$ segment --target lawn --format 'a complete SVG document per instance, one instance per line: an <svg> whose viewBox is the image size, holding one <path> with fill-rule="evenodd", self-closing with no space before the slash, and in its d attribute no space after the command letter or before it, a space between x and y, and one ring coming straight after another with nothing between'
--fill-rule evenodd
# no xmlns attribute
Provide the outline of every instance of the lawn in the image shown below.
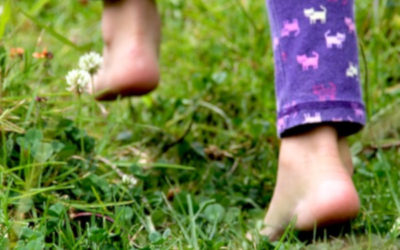
<svg viewBox="0 0 400 250"><path fill-rule="evenodd" d="M265 4L260 0L243 0L193 1L177 0L158 1L163 23L163 42L161 50L162 81L158 89L151 94L139 98L121 99L114 102L96 102L91 95L68 92L65 75L77 66L80 56L90 51L102 52L100 25L102 1L3 0L0 21L0 130L0 249L391 249L400 249L400 61L400 5L397 0L357 0L357 18L364 97L368 108L369 124L362 132L350 138L355 170L354 179L361 198L362 206L359 216L351 223L347 232L334 237L326 236L305 241L300 239L298 233L289 228L279 242L272 243L260 236L250 243L245 236L247 232L259 229L274 188L279 142L276 136L272 53Z"/></svg>

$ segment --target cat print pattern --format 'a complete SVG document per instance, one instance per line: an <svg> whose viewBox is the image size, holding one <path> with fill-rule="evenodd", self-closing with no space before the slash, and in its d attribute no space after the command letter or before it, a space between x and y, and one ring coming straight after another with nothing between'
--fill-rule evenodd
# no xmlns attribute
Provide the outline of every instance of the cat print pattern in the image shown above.
<svg viewBox="0 0 400 250"><path fill-rule="evenodd" d="M275 61L275 88L277 99L277 126L279 135L283 136L298 127L313 123L342 123L346 125L346 129L340 132L341 135L348 135L356 132L361 129L365 122L365 110L360 85L357 37L354 13L354 0L267 0L271 30L272 41Z"/></svg>

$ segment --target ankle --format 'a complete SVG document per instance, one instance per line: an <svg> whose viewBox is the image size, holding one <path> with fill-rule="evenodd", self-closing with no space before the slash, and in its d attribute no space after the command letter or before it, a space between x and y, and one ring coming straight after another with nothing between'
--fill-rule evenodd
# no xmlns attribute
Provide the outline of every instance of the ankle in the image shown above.
<svg viewBox="0 0 400 250"><path fill-rule="evenodd" d="M304 171L304 168L310 169L315 167L319 170L323 165L325 169L337 168L344 169L339 148L339 144L337 132L335 128L328 126L319 126L305 133L283 138L281 144L279 162L280 168L290 168L288 169L296 168L297 170Z"/></svg>
<svg viewBox="0 0 400 250"><path fill-rule="evenodd" d="M123 39L131 40L155 43L158 47L160 41L161 25L161 20L157 10L156 4L154 0L110 0L105 2L102 20L102 27L103 39L106 44L111 43L116 40L125 40Z"/></svg>
<svg viewBox="0 0 400 250"><path fill-rule="evenodd" d="M338 152L338 135L336 129L330 126L321 125L310 130L304 133L299 134L286 137L282 139L282 147L295 152L304 153L304 151L309 152L313 154L324 154L326 153L330 154L333 152Z"/></svg>
<svg viewBox="0 0 400 250"><path fill-rule="evenodd" d="M300 133L291 135L291 136L284 137L282 141L285 140L289 141L292 140L298 140L296 141L302 140L308 142L306 143L315 144L315 146L317 146L323 144L326 142L336 143L337 143L338 139L338 135L337 130L333 127L328 125L324 125L320 125L315 127L311 127L310 129ZM322 142L322 141L326 141L323 143Z"/></svg>

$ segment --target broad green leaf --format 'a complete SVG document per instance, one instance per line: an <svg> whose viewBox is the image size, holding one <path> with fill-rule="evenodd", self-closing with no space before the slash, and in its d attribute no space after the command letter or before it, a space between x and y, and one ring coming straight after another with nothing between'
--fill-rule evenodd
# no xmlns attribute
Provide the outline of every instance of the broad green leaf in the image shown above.
<svg viewBox="0 0 400 250"><path fill-rule="evenodd" d="M57 203L51 206L50 207L48 212L50 216L51 215L56 217L60 217L65 210L65 206L64 205L60 203Z"/></svg>
<svg viewBox="0 0 400 250"><path fill-rule="evenodd" d="M212 223L216 222L220 222L223 218L225 214L225 210L224 207L219 204L213 204L211 205L210 205L205 209L203 213L207 220Z"/></svg>
<svg viewBox="0 0 400 250"><path fill-rule="evenodd" d="M54 150L51 144L49 143L40 143L35 147L33 153L32 151L35 161L42 163L45 162L53 155L54 151Z"/></svg>

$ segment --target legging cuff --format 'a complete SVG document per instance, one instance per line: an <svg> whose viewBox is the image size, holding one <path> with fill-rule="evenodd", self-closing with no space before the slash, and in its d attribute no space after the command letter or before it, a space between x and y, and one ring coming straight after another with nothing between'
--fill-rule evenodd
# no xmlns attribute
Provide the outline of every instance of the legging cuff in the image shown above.
<svg viewBox="0 0 400 250"><path fill-rule="evenodd" d="M365 124L366 118L364 105L358 102L334 100L335 101L313 102L298 103L283 109L278 113L277 125L279 137L283 137L298 133L305 129L323 124L329 124L336 127L340 136L347 136L355 133L362 129Z"/></svg>

